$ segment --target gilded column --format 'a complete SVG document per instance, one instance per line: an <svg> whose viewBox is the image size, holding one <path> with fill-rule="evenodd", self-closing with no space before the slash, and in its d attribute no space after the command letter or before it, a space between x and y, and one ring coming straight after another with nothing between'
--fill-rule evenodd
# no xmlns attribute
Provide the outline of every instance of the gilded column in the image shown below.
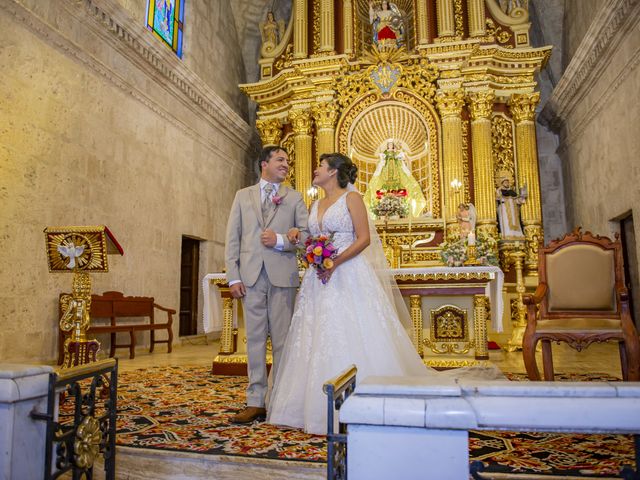
<svg viewBox="0 0 640 480"><path fill-rule="evenodd" d="M332 52L335 50L334 15L334 0L321 0L320 7L320 52Z"/></svg>
<svg viewBox="0 0 640 480"><path fill-rule="evenodd" d="M423 357L423 323L421 297L420 295L410 295L410 314L412 322L413 338L414 345L420 357Z"/></svg>
<svg viewBox="0 0 640 480"><path fill-rule="evenodd" d="M487 320L489 318L490 308L490 303L489 298L483 295L474 295L473 299L474 311L474 332L475 358L479 360L484 360L489 358L488 351Z"/></svg>
<svg viewBox="0 0 640 480"><path fill-rule="evenodd" d="M453 37L455 33L454 7L453 0L437 0L437 17L438 37Z"/></svg>
<svg viewBox="0 0 640 480"><path fill-rule="evenodd" d="M445 208L446 234L447 240L459 238L459 226L456 219L457 208L459 204L463 202L464 192L462 185L464 178L463 159L462 122L461 113L464 102L464 92L459 89L439 91L436 97L436 102L442 118L443 138L443 171Z"/></svg>
<svg viewBox="0 0 640 480"><path fill-rule="evenodd" d="M468 8L469 34L471 37L484 36L486 32L485 0L468 0Z"/></svg>
<svg viewBox="0 0 640 480"><path fill-rule="evenodd" d="M344 53L349 55L353 54L353 4L352 0L343 0L343 43Z"/></svg>
<svg viewBox="0 0 640 480"><path fill-rule="evenodd" d="M525 263L528 273L537 273L537 253L539 244L543 239L539 173L537 155L535 123L535 110L540 98L540 94L536 92L527 94L513 94L510 101L510 108L512 116L515 122L518 184L519 187L526 186L528 194L527 200L521 207L521 215L526 241L526 254Z"/></svg>
<svg viewBox="0 0 640 480"><path fill-rule="evenodd" d="M233 350L233 298L223 298L223 322L220 343L220 347L219 354L229 354L234 353Z"/></svg>
<svg viewBox="0 0 640 480"><path fill-rule="evenodd" d="M495 96L494 92L490 90L469 93L469 103L471 115L471 128L475 202L477 218L476 222L477 236L490 236L497 240L498 236L496 213L495 188L493 174L491 118Z"/></svg>
<svg viewBox="0 0 640 480"><path fill-rule="evenodd" d="M294 109L289 111L289 118L291 122L294 134L294 144L296 159L296 189L302 194L308 207L311 201L307 192L311 186L313 165L312 164L312 146L311 123L311 112L306 109Z"/></svg>
<svg viewBox="0 0 640 480"><path fill-rule="evenodd" d="M282 126L279 119L262 119L255 122L262 141L263 146L279 145L282 138Z"/></svg>
<svg viewBox="0 0 640 480"><path fill-rule="evenodd" d="M324 102L314 104L312 108L313 117L316 123L317 139L317 152L316 164L321 154L326 153L330 153L335 151L335 126L338 115L338 109L335 102Z"/></svg>
<svg viewBox="0 0 640 480"><path fill-rule="evenodd" d="M429 43L429 28L427 10L427 0L417 0L416 4L417 22L417 41L418 45L425 45Z"/></svg>
<svg viewBox="0 0 640 480"><path fill-rule="evenodd" d="M294 50L293 55L295 59L306 58L308 54L308 33L307 29L308 21L308 13L307 0L294 0Z"/></svg>

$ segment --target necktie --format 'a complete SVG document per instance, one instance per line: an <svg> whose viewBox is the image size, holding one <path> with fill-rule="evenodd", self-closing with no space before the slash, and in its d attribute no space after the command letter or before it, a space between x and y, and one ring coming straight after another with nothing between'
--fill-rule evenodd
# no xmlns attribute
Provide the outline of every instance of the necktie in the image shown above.
<svg viewBox="0 0 640 480"><path fill-rule="evenodd" d="M272 207L272 202L271 197L274 187L272 183L267 183L264 187L264 198L262 204L262 209L263 219L267 219L266 218Z"/></svg>

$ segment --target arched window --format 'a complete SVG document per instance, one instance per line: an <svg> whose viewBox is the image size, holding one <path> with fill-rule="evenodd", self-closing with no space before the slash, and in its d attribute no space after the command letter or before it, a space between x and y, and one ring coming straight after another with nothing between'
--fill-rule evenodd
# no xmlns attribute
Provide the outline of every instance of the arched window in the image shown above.
<svg viewBox="0 0 640 480"><path fill-rule="evenodd" d="M147 28L165 43L181 58L182 54L183 31L184 11L184 0L148 0L147 5Z"/></svg>

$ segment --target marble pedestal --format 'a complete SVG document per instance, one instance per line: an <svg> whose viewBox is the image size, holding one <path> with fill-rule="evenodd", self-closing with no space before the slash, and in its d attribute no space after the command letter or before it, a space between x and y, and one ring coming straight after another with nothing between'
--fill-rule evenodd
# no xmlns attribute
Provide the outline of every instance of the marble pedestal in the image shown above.
<svg viewBox="0 0 640 480"><path fill-rule="evenodd" d="M36 366L9 364L0 364L0 480L21 480L42 478L44 470L45 450L46 422L32 419L30 415L31 411L46 412L49 376L53 368L46 366Z"/></svg>

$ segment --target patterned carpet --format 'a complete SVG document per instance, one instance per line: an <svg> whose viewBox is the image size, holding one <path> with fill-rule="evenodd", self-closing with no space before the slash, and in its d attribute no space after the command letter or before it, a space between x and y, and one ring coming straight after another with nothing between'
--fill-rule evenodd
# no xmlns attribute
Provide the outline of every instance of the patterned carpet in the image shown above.
<svg viewBox="0 0 640 480"><path fill-rule="evenodd" d="M323 437L304 434L300 430L279 428L263 423L256 423L247 427L229 424L229 419L244 403L245 377L212 376L206 367L157 367L119 374L118 403L118 445L132 447L226 455L313 462L324 462L326 458L326 445ZM585 477L595 475L616 476L622 466L634 464L633 441L630 436L494 432L470 432L470 456L487 464L486 472ZM615 380L610 377L582 375L581 380ZM524 380L523 375L510 375L513 380ZM579 376L565 377L575 381Z"/></svg>

